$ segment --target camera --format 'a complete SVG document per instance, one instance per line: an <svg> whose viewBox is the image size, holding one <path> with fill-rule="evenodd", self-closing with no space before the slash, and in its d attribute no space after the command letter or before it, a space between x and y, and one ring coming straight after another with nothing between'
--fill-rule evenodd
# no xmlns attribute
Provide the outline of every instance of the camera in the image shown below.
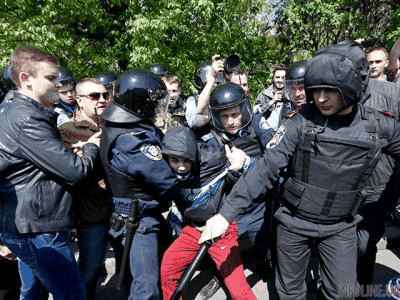
<svg viewBox="0 0 400 300"><path fill-rule="evenodd" d="M241 70L241 62L239 56L235 54L233 54L224 59L224 73L227 75L237 72Z"/></svg>

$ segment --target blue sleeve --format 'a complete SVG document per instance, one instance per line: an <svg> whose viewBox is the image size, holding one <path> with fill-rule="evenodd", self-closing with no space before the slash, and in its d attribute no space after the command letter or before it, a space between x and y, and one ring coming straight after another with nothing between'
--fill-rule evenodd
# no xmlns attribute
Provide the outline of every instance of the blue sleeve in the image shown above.
<svg viewBox="0 0 400 300"><path fill-rule="evenodd" d="M253 115L252 124L252 125L261 144L264 150L266 146L272 138L274 136L275 132L272 128L264 129L259 126L261 119L263 115L259 113Z"/></svg>
<svg viewBox="0 0 400 300"><path fill-rule="evenodd" d="M119 136L116 140L115 146L112 151L112 158L111 160L112 166L121 172L129 174L139 180L137 181L143 183L143 187L144 191L151 195L169 200L174 200L180 194L178 182L175 174L166 161L162 159L160 146L157 140L149 137L145 134L139 137L132 134L124 134Z"/></svg>

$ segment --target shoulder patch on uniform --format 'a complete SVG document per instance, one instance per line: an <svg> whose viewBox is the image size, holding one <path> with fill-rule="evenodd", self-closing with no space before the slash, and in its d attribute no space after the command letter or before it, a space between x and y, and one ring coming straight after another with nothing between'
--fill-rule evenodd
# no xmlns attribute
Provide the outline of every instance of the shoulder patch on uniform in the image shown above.
<svg viewBox="0 0 400 300"><path fill-rule="evenodd" d="M395 113L394 115L393 113L386 111L382 110L378 110L378 112L379 112L386 116L387 117L391 118L396 119Z"/></svg>
<svg viewBox="0 0 400 300"><path fill-rule="evenodd" d="M287 118L291 118L300 112L298 111L300 110L295 109L297 110L287 112Z"/></svg>
<svg viewBox="0 0 400 300"><path fill-rule="evenodd" d="M135 130L130 132L130 134L135 135L135 136L138 135L146 133L146 131L144 130L139 130L135 129Z"/></svg>
<svg viewBox="0 0 400 300"><path fill-rule="evenodd" d="M277 145L278 145L280 141L281 141L287 130L287 128L283 125L281 125L278 129L275 134L266 146L266 148L273 148Z"/></svg>
<svg viewBox="0 0 400 300"><path fill-rule="evenodd" d="M140 147L140 151L148 157L149 159L154 160L161 160L162 158L161 150L159 146L158 145L150 144L145 144Z"/></svg>

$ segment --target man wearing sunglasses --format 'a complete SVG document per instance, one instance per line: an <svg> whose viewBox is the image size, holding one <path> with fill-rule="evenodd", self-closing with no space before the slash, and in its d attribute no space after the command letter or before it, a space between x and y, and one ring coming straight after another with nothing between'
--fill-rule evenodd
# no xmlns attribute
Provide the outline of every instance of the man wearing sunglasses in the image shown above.
<svg viewBox="0 0 400 300"><path fill-rule="evenodd" d="M74 199L76 206L75 214L78 220L77 227L79 254L79 267L86 286L86 299L91 300L95 299L95 292L98 275L98 272L102 264L106 251L107 242L106 237L108 230L108 223L111 213L111 197L105 188L103 170L99 163L91 176L74 195ZM67 121L58 127L63 140L68 146L74 149L79 149L80 144L87 141L90 137L100 131L100 116L111 101L110 93L100 81L94 78L85 78L78 82L76 87L77 95L77 107L74 111L72 118Z"/></svg>

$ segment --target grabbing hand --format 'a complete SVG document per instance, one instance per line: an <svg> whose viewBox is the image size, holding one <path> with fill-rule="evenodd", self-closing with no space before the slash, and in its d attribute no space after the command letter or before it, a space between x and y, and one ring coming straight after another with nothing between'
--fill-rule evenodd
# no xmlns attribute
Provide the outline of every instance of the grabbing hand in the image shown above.
<svg viewBox="0 0 400 300"><path fill-rule="evenodd" d="M100 139L102 131L101 130L97 132L92 135L87 141L87 143L93 143L97 145L98 147L100 144Z"/></svg>
<svg viewBox="0 0 400 300"><path fill-rule="evenodd" d="M227 158L230 163L230 169L236 171L241 170L245 161L246 157L246 153L243 151L235 147L233 147L230 149L228 145L225 145L225 149Z"/></svg>
<svg viewBox="0 0 400 300"><path fill-rule="evenodd" d="M224 234L225 234L228 229L229 225L229 223L222 215L218 214L212 217L206 222L206 226L205 230L202 234L198 242L200 244L208 240L216 238Z"/></svg>
<svg viewBox="0 0 400 300"><path fill-rule="evenodd" d="M82 151L83 146L85 143L81 141L79 141L71 145L71 148L74 153L78 155L84 154L83 153L83 149Z"/></svg>

